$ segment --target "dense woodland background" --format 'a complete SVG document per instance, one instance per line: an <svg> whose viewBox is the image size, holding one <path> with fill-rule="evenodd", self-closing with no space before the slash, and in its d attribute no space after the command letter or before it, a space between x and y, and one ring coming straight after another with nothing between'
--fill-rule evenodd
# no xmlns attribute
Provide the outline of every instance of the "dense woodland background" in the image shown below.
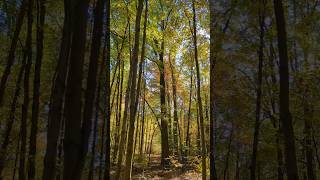
<svg viewBox="0 0 320 180"><path fill-rule="evenodd" d="M316 0L258 0L254 1L236 0L51 0L0 0L0 179L42 179L46 180L115 179L169 179L256 180L286 179L293 180L315 180L320 178L320 102L320 33L320 2Z"/></svg>

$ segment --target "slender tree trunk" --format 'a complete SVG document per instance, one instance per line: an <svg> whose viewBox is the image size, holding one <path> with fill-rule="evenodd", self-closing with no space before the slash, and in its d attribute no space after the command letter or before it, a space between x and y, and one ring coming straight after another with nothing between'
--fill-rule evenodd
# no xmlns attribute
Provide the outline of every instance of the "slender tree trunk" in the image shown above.
<svg viewBox="0 0 320 180"><path fill-rule="evenodd" d="M294 132L292 124L292 119L289 108L289 79L288 64L287 43L287 39L285 21L284 12L282 2L282 0L274 0L274 7L277 25L278 45L280 64L280 102L279 106L280 118L284 135L285 149L285 156L287 172L288 179L293 180L298 180L299 178L297 164L296 160Z"/></svg>
<svg viewBox="0 0 320 180"><path fill-rule="evenodd" d="M65 119L64 150L64 179L73 179L77 180L81 179L81 167L80 169L81 164L74 162L78 162L81 157L82 153L81 149L82 145L81 132L81 123L82 95L81 91L82 87L83 69L85 50L86 38L87 20L88 0L77 0L74 5L74 10L73 14L75 18L74 19L72 29L72 43L70 53L70 62L69 66L67 83L65 104Z"/></svg>
<svg viewBox="0 0 320 180"><path fill-rule="evenodd" d="M12 66L14 62L15 57L15 53L17 46L20 32L23 24L23 20L27 11L29 2L30 3L33 3L29 0L23 0L21 3L21 5L18 14L15 28L9 51L8 53L7 62L5 69L1 78L0 85L0 106L4 105L3 104L3 100L5 92L6 86L9 76L10 75Z"/></svg>
<svg viewBox="0 0 320 180"><path fill-rule="evenodd" d="M98 82L97 93L95 101L95 117L93 135L93 139L92 150L91 148L92 155L90 163L90 167L88 176L88 180L93 180L94 178L94 165L96 158L96 144L98 133L98 126L100 102L100 96L102 83L103 79L103 75L105 67L105 63L103 63L103 58L102 61L100 65L100 68L98 77ZM104 126L105 125L101 126L104 127ZM103 140L102 141L103 143Z"/></svg>
<svg viewBox="0 0 320 180"><path fill-rule="evenodd" d="M258 54L259 55L258 72L258 79L256 93L257 93L256 102L256 112L254 134L251 162L250 169L251 180L255 180L256 178L256 164L258 153L258 148L260 129L261 104L262 94L262 73L264 53L263 54L264 46L264 18L264 8L265 8L263 3L265 3L264 0L263 2L259 2L259 15L260 35L260 42Z"/></svg>
<svg viewBox="0 0 320 180"><path fill-rule="evenodd" d="M47 136L47 140L46 151L44 161L43 175L42 180L52 180L55 178L56 166L57 146L59 137L59 132L61 128L64 95L65 93L65 86L67 71L69 63L69 53L71 42L71 34L72 18L71 20L72 8L73 6L70 1L66 0L64 2L65 16L62 35L61 45L58 63L54 77L53 81L53 85L51 91L50 103L49 108L48 119Z"/></svg>
<svg viewBox="0 0 320 180"><path fill-rule="evenodd" d="M196 66L197 88L197 94L199 113L199 118L201 137L201 146L202 166L202 179L205 180L206 178L206 154L205 139L204 122L202 106L201 91L201 84L200 69L198 59L197 39L196 17L195 2L195 0L192 1L193 19L193 39L195 62Z"/></svg>
<svg viewBox="0 0 320 180"><path fill-rule="evenodd" d="M139 149L140 156L141 161L143 157L143 149L144 135L145 117L145 96L146 84L144 78L144 63L146 44L146 33L148 17L148 0L145 0L145 12L144 21L143 34L142 49L140 63L139 68L139 80L142 81L143 79L143 87L142 112L142 118L141 129L140 146L140 151ZM140 82L138 82L138 89L140 85Z"/></svg>
<svg viewBox="0 0 320 180"><path fill-rule="evenodd" d="M117 114L115 135L114 153L113 156L112 161L115 162L117 157L119 145L120 131L120 125L122 110L122 101L123 85L123 81L124 75L123 77L124 71L124 61L122 60L121 59L122 50L124 46L125 42L125 38L123 38L120 50L117 56L117 58L119 62L119 73L118 77L119 82L118 87L118 95L119 97L117 107L118 114ZM126 36L128 24L125 30L124 36Z"/></svg>
<svg viewBox="0 0 320 180"><path fill-rule="evenodd" d="M110 126L111 111L110 108L110 97L111 93L110 80L110 61L111 53L110 48L111 50L110 39L110 4L111 0L106 0L106 81L105 85L106 93L106 139L106 146L105 161L104 180L109 180L110 174Z"/></svg>
<svg viewBox="0 0 320 180"><path fill-rule="evenodd" d="M36 176L36 157L37 143L38 121L39 117L40 99L40 85L41 69L43 53L43 44L44 34L45 12L46 14L45 5L45 0L38 0L37 3L37 49L35 66L33 88L33 101L32 108L31 125L30 140L29 144L28 171L28 179L30 180L34 180Z"/></svg>
<svg viewBox="0 0 320 180"><path fill-rule="evenodd" d="M33 13L33 0L29 0L28 3L28 14L27 33L25 49L24 58L26 62L26 66L24 74L24 98L22 108L21 125L20 129L21 137L20 157L19 164L19 180L23 180L26 179L25 174L26 145L27 131L27 121L28 117L29 101L29 80L30 72L32 64L32 35Z"/></svg>
<svg viewBox="0 0 320 180"><path fill-rule="evenodd" d="M91 48L89 67L87 82L87 88L85 94L85 103L84 105L83 116L81 134L81 151L80 158L78 161L79 169L77 170L80 174L82 172L88 150L89 140L91 130L93 109L95 97L97 83L97 79L99 59L101 43L103 24L103 12L104 8L105 0L98 0L95 7L94 12L94 23L92 39Z"/></svg>
<svg viewBox="0 0 320 180"><path fill-rule="evenodd" d="M275 137L276 141L277 157L277 177L278 180L282 180L284 179L283 164L283 158L281 146L280 141L280 139L282 135L280 126L279 119L276 119L273 115L271 118L273 125L276 130ZM268 87L270 96L271 97L270 99L271 109L273 114L276 114L276 105L275 96L274 98L275 92L271 89L274 89L277 85L277 81L274 69L274 56L272 43L270 43L270 59L269 63L271 74L271 78L272 86L270 86ZM266 81L267 85L269 85L267 79Z"/></svg>
<svg viewBox="0 0 320 180"><path fill-rule="evenodd" d="M190 152L191 149L190 144L190 131L191 111L192 101L192 97L193 81L193 68L191 67L190 83L189 90L190 88L189 97L188 114L187 126L186 139L186 151L185 155L188 156Z"/></svg>
<svg viewBox="0 0 320 180"><path fill-rule="evenodd" d="M169 56L169 62L171 71L172 87L172 91L173 101L174 109L173 130L174 134L175 146L179 145L178 144L178 126L178 118L177 101L177 94L176 79L174 74L175 72L174 64L175 66L175 62L174 59L172 64L171 59L170 53ZM178 153L178 148L176 148L177 150Z"/></svg>
<svg viewBox="0 0 320 180"><path fill-rule="evenodd" d="M161 166L164 167L169 166L169 151L168 132L168 120L166 108L165 97L166 92L165 91L165 86L166 88L165 82L164 55L164 36L161 43L161 49L159 54L159 58L160 82L160 96L161 116ZM164 20L162 20L162 29L164 29Z"/></svg>
<svg viewBox="0 0 320 180"><path fill-rule="evenodd" d="M140 25L143 7L143 0L139 0L138 2L138 6L135 25L135 32L134 45L132 58L131 62L130 72L132 75L131 81L130 94L130 108L129 125L128 140L125 165L126 170L125 170L123 175L123 179L130 179L131 177L132 160L133 150L133 143L135 122L138 102L139 92L140 87L136 85L137 75L138 56L139 52L139 43L140 29Z"/></svg>
<svg viewBox="0 0 320 180"><path fill-rule="evenodd" d="M214 149L216 133L215 130L216 125L215 114L214 107L215 109L215 99L214 94L215 90L214 85L215 87L215 72L214 74L216 62L215 49L215 32L214 25L215 27L214 14L215 9L214 6L214 0L209 0L210 24L210 154L210 176L212 180L217 180L217 175L215 165L215 160Z"/></svg>

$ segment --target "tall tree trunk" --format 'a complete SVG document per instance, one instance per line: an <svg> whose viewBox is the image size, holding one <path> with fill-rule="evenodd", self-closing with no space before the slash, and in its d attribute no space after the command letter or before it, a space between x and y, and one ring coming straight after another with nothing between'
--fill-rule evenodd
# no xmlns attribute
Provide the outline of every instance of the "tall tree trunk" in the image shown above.
<svg viewBox="0 0 320 180"><path fill-rule="evenodd" d="M265 14L264 16L265 6L264 1L259 1L259 15L260 35L260 42L258 54L259 55L258 72L258 79L256 93L257 93L256 102L256 111L254 134L251 162L250 169L251 180L255 180L256 178L256 164L258 153L258 148L260 129L261 104L262 94L262 72L263 64L264 52L263 54L264 46L264 20Z"/></svg>
<svg viewBox="0 0 320 180"><path fill-rule="evenodd" d="M59 132L61 128L62 115L63 109L63 103L65 91L65 85L67 73L69 62L69 53L71 42L71 26L73 21L71 20L72 8L73 6L70 1L66 0L64 2L65 15L63 27L62 37L59 56L58 63L54 77L53 81L53 85L51 91L50 103L49 108L48 119L47 136L47 140L46 151L44 161L43 175L42 180L52 180L55 178L56 166L57 147L59 136Z"/></svg>
<svg viewBox="0 0 320 180"><path fill-rule="evenodd" d="M137 75L138 58L139 50L140 25L143 7L143 0L139 0L138 3L138 7L136 17L135 28L135 32L134 45L132 57L131 62L130 72L132 76L131 81L133 82L129 82L127 83L131 84L130 91L130 110L129 123L128 140L125 165L126 170L125 170L123 175L123 179L130 179L131 177L132 160L133 150L133 143L135 122L137 109L138 102L139 92L140 87L136 85Z"/></svg>
<svg viewBox="0 0 320 180"><path fill-rule="evenodd" d="M215 33L214 28L214 0L209 0L210 23L210 153L209 151L210 157L210 176L212 180L217 180L217 175L215 165L214 147L215 141L214 136L215 138L215 126L214 121L215 123L214 116L214 107L215 107L214 103L215 99L214 96L214 87L215 81L214 72L216 63L214 43L215 43L214 37Z"/></svg>
<svg viewBox="0 0 320 180"><path fill-rule="evenodd" d="M171 61L171 57L169 53L169 63L171 71L172 87L173 104L174 108L174 112L173 127L173 134L175 142L175 146L179 147L178 146L178 118L177 101L177 94L176 79L174 74L175 72L175 67L174 69L175 64L175 60L174 59L172 63ZM178 148L176 148L177 153L178 152Z"/></svg>
<svg viewBox="0 0 320 180"><path fill-rule="evenodd" d="M123 85L123 81L124 75L123 77L124 71L124 61L122 60L121 59L122 50L124 46L125 42L125 38L123 38L122 41L120 50L117 56L117 58L119 62L119 73L118 77L119 82L118 87L118 95L119 97L117 106L117 113L116 126L115 137L114 152L112 160L114 163L117 157L119 145L120 131L120 125L122 110L122 101ZM125 30L124 36L126 36L127 32L127 28L129 25L128 23Z"/></svg>
<svg viewBox="0 0 320 180"><path fill-rule="evenodd" d="M196 68L197 86L197 94L199 113L199 118L201 137L201 146L202 166L202 179L205 180L206 178L206 154L205 139L204 122L202 106L201 91L201 84L200 69L198 59L197 39L196 15L195 4L195 0L192 1L193 19L193 38L194 52Z"/></svg>
<svg viewBox="0 0 320 180"><path fill-rule="evenodd" d="M81 123L82 95L81 91L82 87L83 69L84 58L85 52L87 21L88 0L79 0L75 2L73 16L78 18L74 18L72 29L72 41L70 53L70 59L67 82L65 105L65 119L64 150L64 179L73 179L77 180L81 179L80 164L74 162L79 162L79 159L81 159L81 147L82 142L81 135Z"/></svg>
<svg viewBox="0 0 320 180"><path fill-rule="evenodd" d="M90 163L90 167L88 175L88 180L93 180L94 178L94 165L96 158L96 144L98 133L98 124L100 108L100 98L102 83L103 79L103 75L105 68L105 66L104 59L102 59L100 66L98 78L98 85L97 90L96 88L97 93L95 101L95 117L93 133L93 139L92 150L91 148L92 155ZM105 53L105 49L104 52L102 53ZM104 127L104 126L105 125L101 126ZM100 141L103 142L103 141L104 140ZM103 56L104 58L104 55Z"/></svg>
<svg viewBox="0 0 320 180"><path fill-rule="evenodd" d="M284 179L283 164L283 158L281 146L280 141L282 135L281 131L281 127L280 120L275 118L273 115L271 119L273 121L273 125L277 132L276 131L275 137L276 141L277 157L277 165L278 163L277 172L278 180L282 180ZM274 94L275 96L275 92L272 91L273 88L277 86L277 81L274 68L274 57L273 46L271 42L270 44L270 59L269 64L271 72L271 78L272 86L268 88L271 92L270 93L271 98L270 99L271 109L273 114L276 114L276 104ZM268 83L268 81L265 82Z"/></svg>
<svg viewBox="0 0 320 180"><path fill-rule="evenodd" d="M141 160L143 157L143 147L144 137L145 111L145 96L146 84L144 78L144 63L146 44L146 33L148 17L148 0L145 0L145 13L144 20L143 33L142 48L139 67L139 77L138 77L140 82L138 82L138 88L140 88L140 84L143 79L143 86L142 109L142 117L141 128L140 147L139 151Z"/></svg>
<svg viewBox="0 0 320 180"><path fill-rule="evenodd" d="M280 64L280 102L279 106L280 118L284 135L285 149L285 155L287 173L288 179L293 180L298 180L299 178L297 164L296 160L295 145L295 141L294 132L292 124L292 119L289 108L289 80L288 63L287 44L286 29L284 13L282 2L282 0L274 0L274 7L276 19L277 27L278 45Z"/></svg>
<svg viewBox="0 0 320 180"><path fill-rule="evenodd" d="M110 175L110 118L111 118L110 101L111 90L110 83L110 59L111 55L110 48L111 50L110 41L110 4L111 0L106 0L106 83L105 81L106 101L105 105L106 111L106 139L105 144L106 142L105 163L104 176L104 180L108 180Z"/></svg>
<svg viewBox="0 0 320 180"><path fill-rule="evenodd" d="M188 156L190 152L191 149L190 144L191 146L190 141L190 128L191 114L192 98L193 81L193 68L191 67L190 83L189 90L190 88L189 97L188 114L187 126L186 137L186 151L185 155Z"/></svg>
<svg viewBox="0 0 320 180"><path fill-rule="evenodd" d="M94 12L94 24L92 37L91 48L89 67L87 82L87 86L85 94L85 102L84 106L81 133L81 150L80 159L78 159L78 163L79 167L78 172L81 173L84 165L88 149L90 133L91 131L92 119L93 109L95 97L97 83L97 79L99 59L101 43L103 24L103 12L104 8L105 0L98 0L95 7Z"/></svg>
<svg viewBox="0 0 320 180"><path fill-rule="evenodd" d="M8 53L7 62L5 69L1 78L0 85L0 106L4 105L3 104L3 100L5 92L6 86L9 76L11 72L11 69L15 59L15 53L17 46L18 41L21 28L23 24L23 20L27 11L28 5L30 3L32 3L31 0L23 0L21 3L21 5L18 14L15 28L9 51Z"/></svg>
<svg viewBox="0 0 320 180"><path fill-rule="evenodd" d="M45 12L46 14L45 5L45 0L38 0L37 3L37 47L35 67L34 75L33 94L32 114L31 119L31 127L29 147L28 166L28 179L30 180L34 180L36 176L36 157L37 143L38 121L39 117L40 99L40 85L41 69L43 53L43 44L44 34Z"/></svg>
<svg viewBox="0 0 320 180"><path fill-rule="evenodd" d="M26 179L25 174L26 145L27 131L27 121L28 117L29 101L29 80L30 72L32 64L32 35L33 13L33 0L29 0L28 3L28 17L27 30L27 34L25 48L24 58L26 62L26 66L24 74L24 98L22 108L21 125L20 129L21 137L20 157L19 164L19 180L23 180Z"/></svg>
<svg viewBox="0 0 320 180"><path fill-rule="evenodd" d="M165 167L169 165L169 151L168 126L168 122L166 109L165 96L166 92L165 91L165 87L166 87L165 83L164 54L164 36L163 34L161 45L159 56L159 60L160 82L160 96L161 116L161 167ZM164 30L164 20L162 20L161 25L162 30Z"/></svg>

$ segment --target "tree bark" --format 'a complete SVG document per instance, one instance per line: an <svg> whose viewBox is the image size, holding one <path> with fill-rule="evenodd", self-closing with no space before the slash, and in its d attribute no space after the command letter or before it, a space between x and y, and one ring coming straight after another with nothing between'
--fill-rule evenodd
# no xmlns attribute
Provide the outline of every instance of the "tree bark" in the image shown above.
<svg viewBox="0 0 320 180"><path fill-rule="evenodd" d="M185 155L188 156L190 152L191 148L190 143L191 139L190 141L190 128L191 114L192 98L193 81L193 67L191 67L190 84L189 89L190 87L189 97L188 114L187 126L186 137L186 151Z"/></svg>
<svg viewBox="0 0 320 180"><path fill-rule="evenodd" d="M37 47L35 67L34 75L33 90L33 102L32 107L31 126L30 139L29 143L28 170L28 179L30 180L34 180L36 176L36 159L37 143L38 121L39 117L40 99L40 85L41 69L43 53L44 39L44 31L45 15L46 11L45 6L45 0L38 0L37 3L37 38L36 36L37 42Z"/></svg>
<svg viewBox="0 0 320 180"><path fill-rule="evenodd" d="M74 162L78 162L81 157L82 153L81 152L81 123L82 95L81 91L82 87L83 69L85 50L86 38L87 20L88 0L79 0L74 3L74 10L73 14L75 18L74 19L72 29L72 42L70 52L70 59L68 75L66 92L65 107L65 119L64 150L64 179L71 179L80 180L81 178L80 164Z"/></svg>
<svg viewBox="0 0 320 180"><path fill-rule="evenodd" d="M213 180L217 180L217 175L215 165L215 161L214 150L215 138L214 140L215 135L214 130L215 130L214 119L214 106L215 108L214 101L215 101L214 96L214 83L215 85L214 76L214 72L216 63L214 43L214 16L214 0L209 0L210 20L210 178Z"/></svg>
<svg viewBox="0 0 320 180"><path fill-rule="evenodd" d="M258 152L258 148L260 129L260 123L261 109L262 89L262 78L263 64L264 52L263 54L264 46L264 26L265 17L264 13L265 13L264 1L262 2L259 1L259 15L260 35L260 42L258 54L259 58L258 69L258 79L256 93L257 93L256 102L256 112L254 134L251 162L250 169L251 180L255 180L256 178L256 167Z"/></svg>
<svg viewBox="0 0 320 180"><path fill-rule="evenodd" d="M22 106L21 127L20 126L21 140L20 154L19 167L19 180L23 180L26 179L25 174L26 145L27 131L27 121L28 117L29 101L29 80L30 72L32 64L32 35L33 13L33 0L29 0L28 3L28 13L27 34L25 47L24 58L26 62L26 65L24 73L24 98Z"/></svg>
<svg viewBox="0 0 320 180"><path fill-rule="evenodd" d="M110 4L111 0L106 0L106 80L105 84L106 94L106 102L105 106L106 110L106 142L105 165L104 176L104 180L109 180L110 174L110 117L111 119L110 100L111 91L110 82L110 59L111 55L110 48L111 50L110 41Z"/></svg>
<svg viewBox="0 0 320 180"><path fill-rule="evenodd" d="M175 64L175 60L174 59L172 63L171 61L171 57L169 53L169 63L171 71L172 87L173 104L174 108L173 131L174 140L175 144L176 145L173 145L178 147L178 118L177 101L177 94L176 79L174 74L175 72L175 67L174 69ZM178 148L176 148L176 152L178 152Z"/></svg>
<svg viewBox="0 0 320 180"><path fill-rule="evenodd" d="M103 12L104 8L105 0L98 0L95 7L94 12L94 24L92 38L90 58L88 75L87 82L87 88L85 94L85 102L84 106L81 133L81 151L80 158L78 162L79 167L78 172L81 173L84 165L88 149L90 133L91 132L92 118L96 90L99 59L101 44L102 33L103 25Z"/></svg>
<svg viewBox="0 0 320 180"><path fill-rule="evenodd" d="M160 96L161 116L161 166L164 167L169 166L169 149L168 130L168 124L165 99L166 92L165 91L165 86L166 88L165 82L164 55L164 37L162 37L161 48L159 55L159 59L160 83ZM164 20L162 20L162 31L164 28Z"/></svg>
<svg viewBox="0 0 320 180"><path fill-rule="evenodd" d="M138 7L136 17L135 28L135 32L134 45L132 57L131 62L130 72L132 76L131 80L132 82L127 84L131 84L130 91L130 108L129 125L128 140L125 165L126 170L125 170L123 175L123 179L130 179L131 177L132 160L133 150L133 143L135 122L136 116L138 99L136 98L140 95L138 90L138 94L136 89L140 90L140 87L137 87L136 83L137 77L137 70L138 60L139 48L140 26L141 19L143 7L143 0L139 0L138 3Z"/></svg>
<svg viewBox="0 0 320 180"><path fill-rule="evenodd" d="M290 113L289 104L289 79L288 64L287 43L287 39L285 21L284 13L283 9L282 0L274 0L274 7L277 27L278 45L280 64L280 102L279 106L280 118L284 135L285 149L285 155L287 173L288 179L293 180L298 180L299 178L297 165L296 158L295 145L295 141L294 132L292 124L292 118Z"/></svg>
<svg viewBox="0 0 320 180"><path fill-rule="evenodd" d="M200 133L201 143L201 147L202 165L202 179L205 180L206 178L206 154L205 139L204 122L202 106L201 91L201 84L200 69L198 59L197 39L197 34L196 19L195 0L192 1L193 19L193 38L194 52L196 68L197 86L197 96L199 112L199 121L200 129L201 135Z"/></svg>
<svg viewBox="0 0 320 180"><path fill-rule="evenodd" d="M73 6L70 1L66 0L64 2L65 15L63 27L62 37L59 56L58 63L55 74L53 80L53 85L51 91L50 103L48 117L47 138L46 153L45 153L43 174L42 179L45 180L52 180L55 178L56 168L57 151L57 147L59 136L59 132L61 128L62 116L64 100L65 88L66 79L69 62L69 52L71 44L71 36L72 16L72 8Z"/></svg>
<svg viewBox="0 0 320 180"><path fill-rule="evenodd" d="M143 157L143 148L144 136L145 110L145 94L146 86L144 78L144 63L146 44L146 33L148 17L148 0L145 0L145 11L144 22L143 33L142 48L141 57L139 67L139 77L138 77L140 82L138 82L138 88L140 88L140 84L143 78L143 87L142 112L141 132L140 143L140 147L139 151L141 160Z"/></svg>

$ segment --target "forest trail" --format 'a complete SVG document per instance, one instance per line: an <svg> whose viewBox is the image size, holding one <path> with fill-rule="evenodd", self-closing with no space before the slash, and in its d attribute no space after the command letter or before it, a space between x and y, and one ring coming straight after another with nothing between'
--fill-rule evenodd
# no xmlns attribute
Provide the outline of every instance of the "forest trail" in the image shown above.
<svg viewBox="0 0 320 180"><path fill-rule="evenodd" d="M160 155L151 155L150 158L150 162L148 166L144 168L141 164L136 163L133 167L132 178L134 180L144 180L148 179L161 180L197 180L201 179L201 173L200 173L196 171L196 167L194 166L183 167L183 165L179 163L174 163L171 168L166 169L162 169L160 166Z"/></svg>

